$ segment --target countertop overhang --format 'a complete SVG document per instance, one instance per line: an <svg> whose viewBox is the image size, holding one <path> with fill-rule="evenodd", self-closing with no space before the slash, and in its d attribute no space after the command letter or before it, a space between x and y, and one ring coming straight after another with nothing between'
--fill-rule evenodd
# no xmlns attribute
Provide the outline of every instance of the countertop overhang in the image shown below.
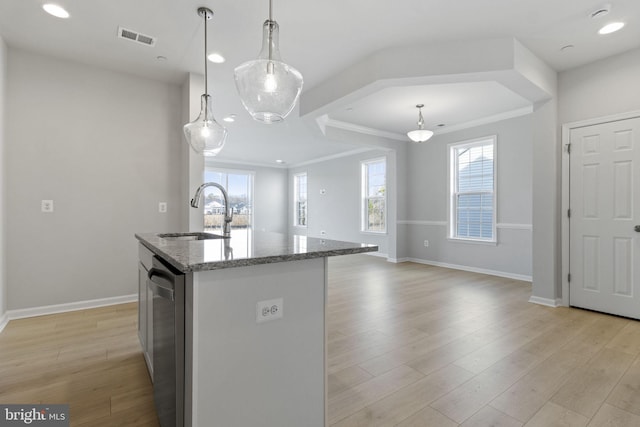
<svg viewBox="0 0 640 427"><path fill-rule="evenodd" d="M336 256L378 251L378 246L374 245L317 238L299 235L245 230L236 233L232 232L231 238L222 239L196 240L173 240L159 237L159 233L150 233L134 234L140 243L183 273L239 267L244 267L254 265L302 260L323 257Z"/></svg>

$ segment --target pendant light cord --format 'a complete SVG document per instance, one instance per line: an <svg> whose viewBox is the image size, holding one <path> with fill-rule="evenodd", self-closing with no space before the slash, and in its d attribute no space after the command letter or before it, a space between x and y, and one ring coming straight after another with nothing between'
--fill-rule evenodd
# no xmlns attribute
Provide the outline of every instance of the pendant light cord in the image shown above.
<svg viewBox="0 0 640 427"><path fill-rule="evenodd" d="M207 56L207 28L208 14L206 11L204 14L203 12L204 22L204 51L205 73L205 95L208 95L208 81L207 76L208 66L207 61L208 63Z"/></svg>
<svg viewBox="0 0 640 427"><path fill-rule="evenodd" d="M272 60L272 52L273 40L272 36L274 25L274 23L272 19L272 0L269 0L269 52L269 60Z"/></svg>

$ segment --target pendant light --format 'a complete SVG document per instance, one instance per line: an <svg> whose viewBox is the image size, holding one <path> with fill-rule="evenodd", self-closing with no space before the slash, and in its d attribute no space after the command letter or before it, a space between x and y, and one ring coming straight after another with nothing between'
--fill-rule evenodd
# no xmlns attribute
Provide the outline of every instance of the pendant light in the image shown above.
<svg viewBox="0 0 640 427"><path fill-rule="evenodd" d="M235 77L236 87L245 108L255 120L269 124L283 121L293 109L302 90L303 78L298 70L283 62L280 57L278 36L279 32L279 25L272 18L272 0L269 0L269 18L263 23L263 37L262 50L256 60L246 62L235 68Z"/></svg>
<svg viewBox="0 0 640 427"><path fill-rule="evenodd" d="M419 109L419 114L417 124L419 129L408 132L407 135L413 142L418 142L420 143L425 142L433 136L434 132L423 128L424 124L424 121L421 110L424 106L423 104L419 104L415 107Z"/></svg>
<svg viewBox="0 0 640 427"><path fill-rule="evenodd" d="M207 8L201 7L197 9L198 15L204 18L204 49L205 71L204 77L205 87L205 92L201 97L201 110L199 116L193 121L185 125L183 129L186 140L195 152L207 156L214 156L218 154L223 147L227 136L227 130L216 121L213 115L212 108L212 101L211 97L208 93L207 76L207 21L213 17L213 12Z"/></svg>

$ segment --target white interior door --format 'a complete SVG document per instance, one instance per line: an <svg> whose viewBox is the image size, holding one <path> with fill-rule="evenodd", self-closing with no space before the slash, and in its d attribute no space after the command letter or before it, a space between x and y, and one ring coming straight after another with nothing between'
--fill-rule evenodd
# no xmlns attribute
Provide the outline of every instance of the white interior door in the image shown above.
<svg viewBox="0 0 640 427"><path fill-rule="evenodd" d="M638 134L640 130L640 117L573 129L570 134L570 272L571 276L569 302L574 306L640 319L639 273L634 270L640 267L640 232L635 231L635 226L640 224L640 153Z"/></svg>

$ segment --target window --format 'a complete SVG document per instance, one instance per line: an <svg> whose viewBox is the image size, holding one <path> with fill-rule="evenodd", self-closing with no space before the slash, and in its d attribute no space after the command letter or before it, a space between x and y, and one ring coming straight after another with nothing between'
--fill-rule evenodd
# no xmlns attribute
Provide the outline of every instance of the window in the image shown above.
<svg viewBox="0 0 640 427"><path fill-rule="evenodd" d="M207 167L205 170L205 182L215 182L222 185L227 191L229 200L229 205L233 212L233 220L231 224L232 231L244 229L245 230L252 228L253 203L253 173L244 171L226 171ZM203 202L204 206L204 227L205 231L211 231L215 229L221 229L224 221L224 200L221 191L214 187L209 187L205 189Z"/></svg>
<svg viewBox="0 0 640 427"><path fill-rule="evenodd" d="M294 226L307 227L307 173L302 173L294 175Z"/></svg>
<svg viewBox="0 0 640 427"><path fill-rule="evenodd" d="M456 239L496 242L495 187L495 154L496 136L450 145L450 237Z"/></svg>
<svg viewBox="0 0 640 427"><path fill-rule="evenodd" d="M362 162L362 227L362 231L369 232L378 232L382 233L386 232L386 159L376 159Z"/></svg>

